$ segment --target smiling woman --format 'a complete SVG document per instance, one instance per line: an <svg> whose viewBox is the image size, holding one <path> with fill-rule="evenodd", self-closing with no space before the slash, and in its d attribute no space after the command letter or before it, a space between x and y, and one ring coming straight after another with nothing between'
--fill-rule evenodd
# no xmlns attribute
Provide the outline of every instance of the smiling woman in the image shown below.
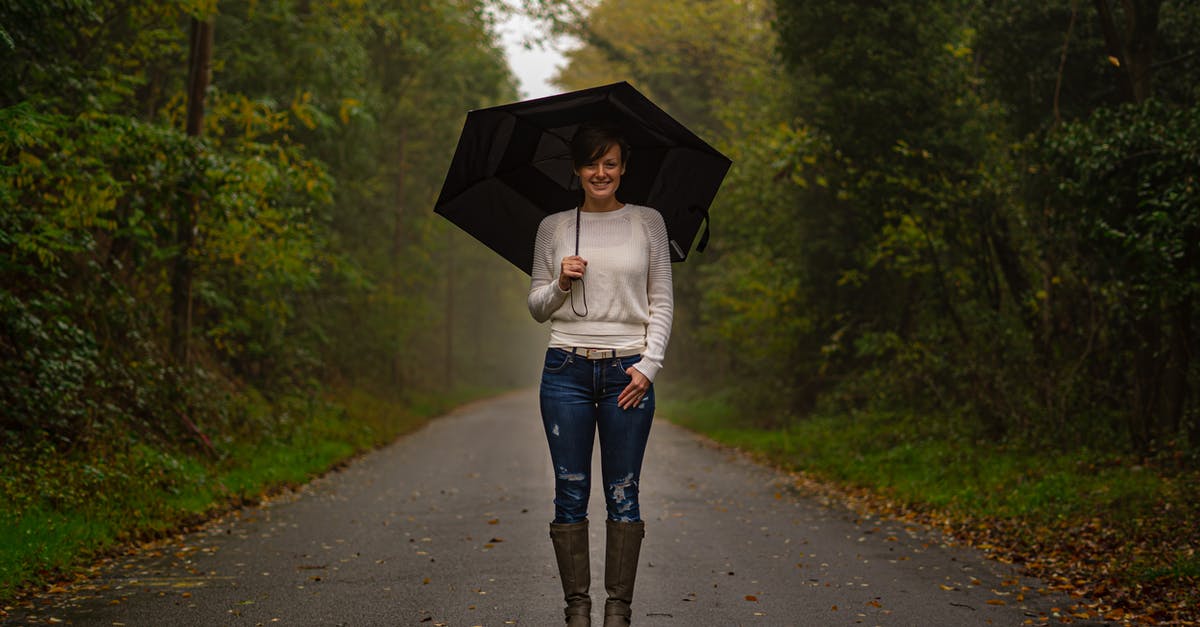
<svg viewBox="0 0 1200 627"><path fill-rule="evenodd" d="M583 203L575 210L551 214L541 221L536 239L529 302L530 312L537 321L551 320L550 341L541 382L540 407L555 474L555 516L550 528L566 602L565 616L570 627L590 626L590 575L587 508L590 491L592 445L598 431L607 514L605 564L605 627L630 625L632 597L644 527L638 501L640 473L655 407L652 380L662 365L673 317L672 279L666 227L661 214L650 208L621 202L618 197L630 147L617 125L585 122L575 133L569 149L583 192ZM581 293L582 312L576 307L576 293L584 291L587 280L593 293L590 307L586 295Z"/></svg>

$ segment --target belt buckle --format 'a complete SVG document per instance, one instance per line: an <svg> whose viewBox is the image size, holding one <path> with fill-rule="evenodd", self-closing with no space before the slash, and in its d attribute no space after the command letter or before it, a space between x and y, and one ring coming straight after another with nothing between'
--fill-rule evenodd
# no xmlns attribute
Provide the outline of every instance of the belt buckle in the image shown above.
<svg viewBox="0 0 1200 627"><path fill-rule="evenodd" d="M616 353L611 349L601 349L585 348L586 353L585 358L590 360L595 359L604 359L608 353Z"/></svg>

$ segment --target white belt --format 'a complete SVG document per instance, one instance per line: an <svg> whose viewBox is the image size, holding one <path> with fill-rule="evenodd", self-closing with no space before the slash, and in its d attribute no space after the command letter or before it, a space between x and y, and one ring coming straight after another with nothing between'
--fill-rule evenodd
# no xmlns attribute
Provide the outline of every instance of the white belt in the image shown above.
<svg viewBox="0 0 1200 627"><path fill-rule="evenodd" d="M638 355L645 350L641 348L621 349L608 349L592 348L572 347L562 349L571 353L582 356L589 360L610 359Z"/></svg>

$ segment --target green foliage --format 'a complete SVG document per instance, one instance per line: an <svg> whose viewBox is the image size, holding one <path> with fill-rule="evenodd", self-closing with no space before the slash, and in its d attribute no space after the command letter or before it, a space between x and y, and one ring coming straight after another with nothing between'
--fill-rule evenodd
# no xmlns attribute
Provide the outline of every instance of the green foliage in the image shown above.
<svg viewBox="0 0 1200 627"><path fill-rule="evenodd" d="M631 77L661 103L724 149L735 162L712 211L715 224L712 249L677 270L677 316L671 357L699 381L718 376L734 387L757 423L785 425L815 408L907 410L962 417L956 429L1002 442L1152 451L1182 441L1200 442L1195 292L1197 269L1195 108L1197 12L1183 1L1108 3L1120 46L1113 47L1095 3L949 0L916 4L832 1L722 4L699 12L684 3L662 2L647 19L631 2L601 0L585 8L546 0L525 5L582 42L557 80L568 88Z"/></svg>
<svg viewBox="0 0 1200 627"><path fill-rule="evenodd" d="M1099 109L1087 120L1068 124L1050 135L1046 144L1047 160L1058 185L1053 228L1079 234L1079 265L1100 283L1094 287L1108 297L1108 305L1120 308L1112 313L1127 321L1161 305L1169 307L1194 298L1200 288L1200 271L1195 264L1196 233L1200 225L1200 195L1195 174L1200 163L1200 106L1179 107L1152 100L1140 105L1129 105L1116 109Z"/></svg>
<svg viewBox="0 0 1200 627"><path fill-rule="evenodd" d="M2 594L124 538L176 523L234 495L254 494L265 483L299 481L351 453L381 443L415 422L396 412L398 399L432 412L461 397L448 391L488 384L489 372L454 367L510 317L471 322L499 301L522 302L527 283L434 218L431 209L466 110L516 96L484 3L410 0L322 3L295 0L243 3L86 0L0 1L0 379L3 521ZM199 138L186 135L189 24L211 16L216 26L211 79ZM173 274L186 261L192 276L186 299L187 358L169 356ZM321 399L331 388L373 391L346 394L351 417ZM180 238L180 215L192 222L191 238ZM503 351L528 338L509 333ZM470 268L457 274L450 259Z"/></svg>
<svg viewBox="0 0 1200 627"><path fill-rule="evenodd" d="M815 406L895 408L968 416L969 432L1001 440L1150 450L1173 439L1198 437L1194 327L1196 271L1194 104L1190 104L1192 65L1187 33L1195 34L1194 14L1175 2L1163 2L1155 41L1164 46L1163 64L1179 64L1181 75L1156 73L1152 84L1164 98L1122 108L1109 105L1122 97L1094 7L1079 3L977 2L945 1L916 6L859 2L776 3L774 22L789 81L760 87L786 103L758 114L760 125L732 125L722 143L736 161L713 216L733 223L717 231L711 258L700 269L699 319L684 319L680 334L713 349L688 363L735 374L743 397L767 400L750 410L781 416L801 414ZM758 91L744 91L719 109L736 112L759 99Z"/></svg>

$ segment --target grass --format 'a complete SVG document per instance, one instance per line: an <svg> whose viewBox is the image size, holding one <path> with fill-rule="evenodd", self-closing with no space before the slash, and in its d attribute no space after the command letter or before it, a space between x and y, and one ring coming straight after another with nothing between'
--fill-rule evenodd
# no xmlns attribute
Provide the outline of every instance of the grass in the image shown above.
<svg viewBox="0 0 1200 627"><path fill-rule="evenodd" d="M884 501L929 514L969 537L974 533L978 544L1007 543L1011 556L1032 563L1044 557L1069 571L1072 562L1092 567L1097 581L1106 577L1148 599L1157 595L1179 607L1198 607L1200 600L1195 584L1200 574L1200 501L1200 471L1169 458L1146 461L1115 452L996 444L971 438L953 419L892 412L864 412L841 415L817 415L767 428L742 414L729 392L687 397L684 389L682 397L665 393L659 403L659 415L722 443L750 452L785 468L801 471L833 486L866 491Z"/></svg>
<svg viewBox="0 0 1200 627"><path fill-rule="evenodd" d="M241 503L250 502L279 489L301 484L357 454L389 442L460 404L500 392L492 389L460 389L450 394L391 401L357 390L339 393L333 402L308 404L304 415L281 434L253 439L245 435L215 445L222 457L215 460L198 451L166 450L144 442L129 443L129 438L115 438L63 456L48 445L4 453L0 489L0 603L10 601L23 591L74 577L95 558L134 540L154 537L200 521Z"/></svg>
<svg viewBox="0 0 1200 627"><path fill-rule="evenodd" d="M832 416L816 416L771 429L741 425L735 408L725 399L715 398L660 402L660 412L670 420L729 445L765 456L774 462L854 486L870 486L904 502L923 503L980 516L1027 516L1048 521L1093 514L1099 511L1117 514L1120 519L1131 520L1173 494L1174 479L1115 455L1086 450L1065 451L1001 446L970 440L915 416L877 412Z"/></svg>

